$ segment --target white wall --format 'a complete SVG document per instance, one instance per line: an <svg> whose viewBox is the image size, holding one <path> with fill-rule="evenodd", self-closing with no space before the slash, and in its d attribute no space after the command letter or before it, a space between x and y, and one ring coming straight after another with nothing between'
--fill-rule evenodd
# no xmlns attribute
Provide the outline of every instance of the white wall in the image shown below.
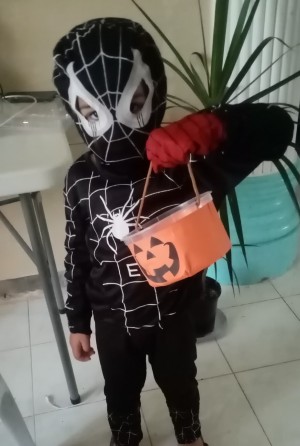
<svg viewBox="0 0 300 446"><path fill-rule="evenodd" d="M0 0L0 81L6 91L13 90L42 90L53 89L51 78L52 68L52 49L58 39L75 25L88 19L96 17L114 16L127 17L142 23L156 39L164 56L172 58L165 45L129 0L25 0ZM139 0L139 3L163 29L187 60L193 51L201 51L202 47L198 6L197 0ZM0 221L0 280L36 274L35 268ZM58 269L63 270L64 247L64 222L62 193L60 187L43 193L45 210ZM12 204L1 209L26 239L28 239L19 204ZM169 73L169 87L171 92L186 98L191 96L176 75ZM204 18L209 42L211 40L212 0L201 0L204 8ZM79 137L73 129L69 133L69 141L76 158L84 149Z"/></svg>

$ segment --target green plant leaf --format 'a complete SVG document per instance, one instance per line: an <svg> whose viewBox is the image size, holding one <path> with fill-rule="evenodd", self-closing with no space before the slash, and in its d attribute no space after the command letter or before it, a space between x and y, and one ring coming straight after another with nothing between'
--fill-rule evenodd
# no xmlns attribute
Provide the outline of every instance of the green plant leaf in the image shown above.
<svg viewBox="0 0 300 446"><path fill-rule="evenodd" d="M179 69L176 65L167 59L163 58L164 63L170 67L174 71L179 75L198 97L205 107L210 103L209 98L204 85L199 76L195 78L194 74L179 52L168 38L160 28L136 1L137 0L131 0L132 2L158 33L166 43L173 53L178 61L184 69L184 72Z"/></svg>
<svg viewBox="0 0 300 446"><path fill-rule="evenodd" d="M256 247L259 245L255 244L244 244L245 247ZM242 246L238 243L239 244L232 244L233 247L240 247Z"/></svg>
<svg viewBox="0 0 300 446"><path fill-rule="evenodd" d="M192 81L174 64L168 60L163 58L164 63L169 66L172 70L178 74L191 89L206 108L210 105L210 100L208 95L203 84L196 81L192 72L191 71L192 78L193 76L193 81Z"/></svg>
<svg viewBox="0 0 300 446"><path fill-rule="evenodd" d="M175 101L179 103L181 102L181 103L186 105L190 107L196 109L194 110L199 111L199 108L198 108L189 102L175 95L169 94L167 94L167 100L171 102L171 101Z"/></svg>
<svg viewBox="0 0 300 446"><path fill-rule="evenodd" d="M212 50L211 73L210 95L213 99L218 92L218 90L220 83L222 72L224 53L225 42L226 36L227 20L228 12L229 0L216 0L215 13L214 23L213 44Z"/></svg>
<svg viewBox="0 0 300 446"><path fill-rule="evenodd" d="M248 84L233 97L231 98L229 102L231 102L234 100L243 93L253 84L260 78L268 71L272 68L273 64L274 65L280 60L288 53L300 45L300 44L296 44L298 45L293 46L283 53L275 60L268 66L262 71L261 71L257 77L256 77Z"/></svg>
<svg viewBox="0 0 300 446"><path fill-rule="evenodd" d="M221 205L220 208L220 216L223 224L227 232L229 237L230 237L230 230L227 205L226 198ZM231 250L226 254L226 258L228 269L229 275L232 286L232 288L234 284L233 279L233 275L232 256L232 252Z"/></svg>
<svg viewBox="0 0 300 446"><path fill-rule="evenodd" d="M300 70L298 70L298 71L282 80L254 95L242 102L247 102L251 103L256 101L260 99L266 95L278 89L282 86L285 85L295 79L299 77L300 77Z"/></svg>
<svg viewBox="0 0 300 446"><path fill-rule="evenodd" d="M222 103L226 103L234 92L235 92L237 88L248 72L251 68L255 61L260 55L266 46L271 42L275 40L280 41L283 45L287 46L283 40L275 37L270 37L263 40L254 51L240 71L232 83L228 88L225 93L222 99ZM256 80L261 77L262 73L256 79Z"/></svg>
<svg viewBox="0 0 300 446"><path fill-rule="evenodd" d="M178 108L188 111L190 113L194 113L195 111L195 110L187 106L183 105L171 105L166 107L166 110L175 109L173 108Z"/></svg>
<svg viewBox="0 0 300 446"><path fill-rule="evenodd" d="M249 6L249 0L245 0L242 8L232 40L227 55L222 73L222 78L219 84L219 88L217 93L218 97L222 97L226 88L228 82L231 76L233 71L241 52L242 48L247 37L259 4L261 0L256 0L251 10L246 21L246 18Z"/></svg>
<svg viewBox="0 0 300 446"><path fill-rule="evenodd" d="M217 281L217 262L214 263L214 268L215 278Z"/></svg>
<svg viewBox="0 0 300 446"><path fill-rule="evenodd" d="M203 65L206 73L208 88L208 92L210 89L210 81L208 63L207 50L206 43L204 26L202 10L201 6L201 2L202 1L198 0L198 5L200 17L201 31L203 44L204 52ZM197 52L196 52L192 54L197 54Z"/></svg>
<svg viewBox="0 0 300 446"><path fill-rule="evenodd" d="M195 51L190 55L193 56L197 56L197 57L200 61L205 71L207 85L208 87L208 92L210 88L210 80L208 67L207 63L205 59L205 55L204 57L200 52ZM191 63L192 65L192 62Z"/></svg>
<svg viewBox="0 0 300 446"><path fill-rule="evenodd" d="M193 65L191 61L190 63L190 65L193 75L193 82L196 88L197 88L197 85L200 85L200 90L202 87L203 86L207 92L207 96L209 97L208 91L207 91L204 85L202 81L200 76Z"/></svg>
<svg viewBox="0 0 300 446"><path fill-rule="evenodd" d="M131 1L148 21L158 33L166 43L176 57L178 61L182 66L187 75L192 79L193 78L193 74L184 59L179 52L164 33L160 28L151 18L137 2L136 0L131 0ZM172 65L174 70L174 66L175 65L170 62L168 64L172 69ZM177 68L176 72L181 71L176 67ZM164 61L166 62L165 58Z"/></svg>
<svg viewBox="0 0 300 446"><path fill-rule="evenodd" d="M193 105L186 101L182 100L182 99L172 95L167 95L167 101L177 107L182 107L180 108L187 109L192 113L199 111L199 109Z"/></svg>
<svg viewBox="0 0 300 446"><path fill-rule="evenodd" d="M297 181L300 186L300 173L296 167L291 160L289 160L284 154L281 158L289 168Z"/></svg>
<svg viewBox="0 0 300 446"><path fill-rule="evenodd" d="M195 87L192 81L186 76L184 72L183 72L174 64L166 59L163 58L164 63L167 65L181 77L184 81L192 90L195 94Z"/></svg>
<svg viewBox="0 0 300 446"><path fill-rule="evenodd" d="M234 278L235 278L236 284L238 288L240 294L240 287L237 275L234 269L232 269ZM234 284L232 281L231 284L233 291L234 296L235 298L235 293ZM228 265L228 259L225 257L223 257L223 261L224 259L227 263Z"/></svg>
<svg viewBox="0 0 300 446"><path fill-rule="evenodd" d="M293 186L286 170L279 160L274 160L276 161L272 161L278 170L283 180L291 198L300 217L300 207Z"/></svg>
<svg viewBox="0 0 300 446"><path fill-rule="evenodd" d="M245 261L245 262L248 267L248 262L246 253L244 237L241 218L238 201L235 189L227 195L227 197L233 219L240 245Z"/></svg>

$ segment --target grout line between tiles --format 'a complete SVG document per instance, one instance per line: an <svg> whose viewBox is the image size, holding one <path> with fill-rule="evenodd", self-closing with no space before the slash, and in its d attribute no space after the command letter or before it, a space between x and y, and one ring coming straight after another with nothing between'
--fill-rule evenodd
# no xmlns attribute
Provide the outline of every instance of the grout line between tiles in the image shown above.
<svg viewBox="0 0 300 446"><path fill-rule="evenodd" d="M280 298L281 296L282 298L282 296L278 289L277 289L272 281L272 279L268 279L268 282L276 292Z"/></svg>
<svg viewBox="0 0 300 446"><path fill-rule="evenodd" d="M233 375L233 372L227 372L225 373L224 373L207 377L203 378L196 378L196 379L199 383L201 380L201 382L212 379L219 378L224 376L228 376ZM157 387L149 389L144 389L143 388L142 393L147 393L153 391L160 390L161 392L161 390L158 385Z"/></svg>
<svg viewBox="0 0 300 446"><path fill-rule="evenodd" d="M297 360L297 358L295 359L284 361L272 364L269 364L261 366L255 367L245 370L241 370L233 372L235 374L245 373L248 372L263 369L273 367L290 363L299 362L300 362L300 356Z"/></svg>
<svg viewBox="0 0 300 446"><path fill-rule="evenodd" d="M36 343L32 343L31 346L32 347L36 347L42 345L54 344L57 345L55 339L52 339L54 340L41 342Z"/></svg>
<svg viewBox="0 0 300 446"><path fill-rule="evenodd" d="M26 349L30 348L30 345L23 345L25 346L16 347L16 348L0 349L0 354L2 353L6 353L12 351L20 350L22 349Z"/></svg>
<svg viewBox="0 0 300 446"><path fill-rule="evenodd" d="M281 298L283 297L279 291L277 289L272 281L273 280L269 280L269 282L273 288L279 295Z"/></svg>
<svg viewBox="0 0 300 446"><path fill-rule="evenodd" d="M282 296L278 295L277 297L267 299L251 302L240 303L235 305L231 305L223 307L222 306L218 306L218 309L223 310L221 311L226 310L230 308L235 308L248 305L252 305L256 304L261 303L272 301L280 299L282 299Z"/></svg>
<svg viewBox="0 0 300 446"><path fill-rule="evenodd" d="M276 286L270 281L271 284L274 289L279 295L283 300L287 298L298 296L299 296L299 293L295 293L297 292L291 294L285 295L285 296L277 290Z"/></svg>
<svg viewBox="0 0 300 446"><path fill-rule="evenodd" d="M217 344L226 362L227 362L228 366L232 372L233 375L239 387L242 392L252 411L257 421L266 437L267 440L270 445L271 446L272 446L272 444L263 426L258 417L245 392L237 378L236 374L233 370L222 349L218 342L217 338L216 340Z"/></svg>
<svg viewBox="0 0 300 446"><path fill-rule="evenodd" d="M75 405L70 405L63 407L55 408L51 410L45 410L35 413L34 417L38 417L40 416L67 410L74 410L80 407L87 406L91 404L92 404L100 403L106 400L106 398L99 399L95 399L97 400L83 402L79 404Z"/></svg>
<svg viewBox="0 0 300 446"><path fill-rule="evenodd" d="M270 282L272 286L277 292L283 301L299 321L300 321L300 319L296 313L290 306L286 301L287 298L299 296L300 298L300 295L296 294L295 295L285 296L281 295L277 289L276 288L274 284L270 281Z"/></svg>
<svg viewBox="0 0 300 446"><path fill-rule="evenodd" d="M36 443L36 431L35 412L34 393L33 374L33 365L32 356L31 337L30 317L29 310L29 303L27 300L27 308L28 320L29 340L29 348L30 360L31 380L32 403L33 417L34 440Z"/></svg>
<svg viewBox="0 0 300 446"><path fill-rule="evenodd" d="M296 312L293 310L291 306L287 303L285 299L288 299L286 298L288 297L284 298L283 299L284 302L291 311L295 316L296 317L299 322L300 320L300 319ZM288 296L291 297L296 297L294 296Z"/></svg>

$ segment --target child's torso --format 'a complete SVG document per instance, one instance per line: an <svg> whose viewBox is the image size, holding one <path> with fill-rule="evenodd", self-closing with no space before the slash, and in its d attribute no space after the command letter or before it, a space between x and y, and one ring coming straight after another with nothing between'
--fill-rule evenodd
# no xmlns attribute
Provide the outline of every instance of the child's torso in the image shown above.
<svg viewBox="0 0 300 446"><path fill-rule="evenodd" d="M94 311L105 310L106 318L109 314L114 318L124 320L128 329L154 325L169 315L176 313L177 308L187 291L186 282L155 288L151 287L122 239L126 235L135 228L136 219L145 182L145 176L137 180L117 182L101 175L101 171L93 167L90 159L86 156L79 159L73 166L74 176L74 184L69 184L67 188L75 194L80 208L81 218L86 222L85 231L86 242L92 264L92 268L87 285L87 289ZM140 222L142 224L190 198L193 193L184 168L176 178L168 174L152 175L148 187Z"/></svg>

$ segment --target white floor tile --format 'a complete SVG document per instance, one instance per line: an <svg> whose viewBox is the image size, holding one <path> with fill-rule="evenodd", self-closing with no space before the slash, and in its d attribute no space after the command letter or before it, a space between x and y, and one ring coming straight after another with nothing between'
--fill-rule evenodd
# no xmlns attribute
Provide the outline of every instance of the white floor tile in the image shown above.
<svg viewBox="0 0 300 446"><path fill-rule="evenodd" d="M54 334L49 315L45 299L40 297L30 298L28 302L29 308L30 334L31 334L31 344L35 345L48 342L51 342L55 340ZM69 333L67 319L65 315L62 315L61 318L66 336L67 338Z"/></svg>
<svg viewBox="0 0 300 446"><path fill-rule="evenodd" d="M202 379L214 377L232 373L216 341L210 340L212 341L201 342L197 344L197 358L196 362L197 370L197 380Z"/></svg>
<svg viewBox="0 0 300 446"><path fill-rule="evenodd" d="M0 305L0 351L7 350L29 346L29 333L28 312L28 308L27 301L20 301L16 302L6 303Z"/></svg>
<svg viewBox="0 0 300 446"><path fill-rule="evenodd" d="M31 363L30 350L27 346L26 348L17 349L9 351L0 352L0 372L8 386L23 416L26 417L33 415L33 406L32 383Z"/></svg>
<svg viewBox="0 0 300 446"><path fill-rule="evenodd" d="M230 375L202 381L200 383L201 407L201 414L203 433L205 439L210 445L217 446L250 446L254 445L265 446L270 446L263 432L234 377ZM169 416L164 398L159 390L156 390L143 393L142 398L142 405L143 411L153 446L174 446L176 443L174 436L173 429Z"/></svg>
<svg viewBox="0 0 300 446"><path fill-rule="evenodd" d="M285 301L292 310L297 316L299 319L300 317L300 295L296 295L298 296L293 296L284 298Z"/></svg>
<svg viewBox="0 0 300 446"><path fill-rule="evenodd" d="M5 426L0 422L0 446L21 446L17 444L15 440ZM33 417L27 417L29 418L25 418L25 422L33 440L35 439L34 428L34 421Z"/></svg>
<svg viewBox="0 0 300 446"><path fill-rule="evenodd" d="M240 292L238 288L239 287L235 287L235 296L231 286L222 285L222 293L219 299L218 304L218 308L222 309L234 306L275 299L280 297L278 293L269 281L265 281L254 285L240 286Z"/></svg>
<svg viewBox="0 0 300 446"><path fill-rule="evenodd" d="M106 401L94 403L68 409L40 415L36 416L36 430L37 446L109 446L111 436L107 420L106 409ZM140 446L150 446L150 444L144 424L143 423L144 438Z"/></svg>
<svg viewBox="0 0 300 446"><path fill-rule="evenodd" d="M251 371L247 372L239 373L237 377L243 388L250 402L273 446L299 446L300 440L299 408L300 406L300 387L299 383L300 371L300 361L283 364Z"/></svg>
<svg viewBox="0 0 300 446"><path fill-rule="evenodd" d="M144 386L143 391L146 391L156 389L158 388L158 386L154 378L151 366L147 360L147 374L146 381Z"/></svg>
<svg viewBox="0 0 300 446"><path fill-rule="evenodd" d="M50 396L51 400L60 407L66 407L70 406L70 401L66 383L56 344L54 343L48 343L32 346L32 353L33 383L34 393L35 413L37 414L54 410L52 406L47 403L44 396ZM103 392L104 382L97 354L88 362L83 362L75 361L72 357L72 362L76 380L81 397L84 402L91 402L103 400L105 398Z"/></svg>
<svg viewBox="0 0 300 446"><path fill-rule="evenodd" d="M142 409L147 427L149 432L150 438L153 446L174 446L176 443L171 422L169 416L165 400L163 395L160 390L153 390L148 392L144 392L142 395Z"/></svg>
<svg viewBox="0 0 300 446"><path fill-rule="evenodd" d="M228 330L225 336L218 341L222 350L234 371L242 371L267 365L271 365L291 360L300 359L300 323L293 313L281 299L277 299L269 301L225 309L224 312L227 318Z"/></svg>
<svg viewBox="0 0 300 446"><path fill-rule="evenodd" d="M300 290L300 282L299 278L300 274L300 257L291 270L284 275L278 278L272 280L272 283L281 296L285 297L292 296L299 294Z"/></svg>

